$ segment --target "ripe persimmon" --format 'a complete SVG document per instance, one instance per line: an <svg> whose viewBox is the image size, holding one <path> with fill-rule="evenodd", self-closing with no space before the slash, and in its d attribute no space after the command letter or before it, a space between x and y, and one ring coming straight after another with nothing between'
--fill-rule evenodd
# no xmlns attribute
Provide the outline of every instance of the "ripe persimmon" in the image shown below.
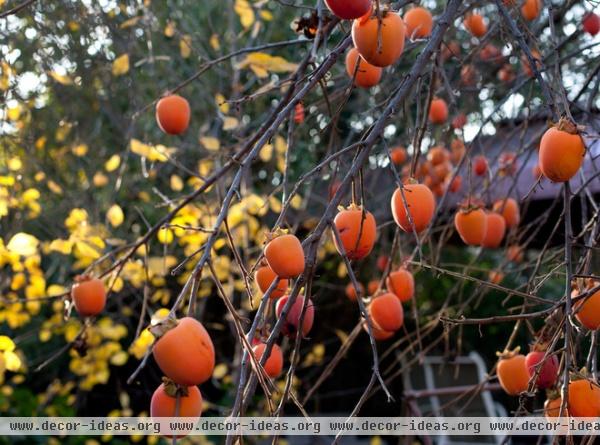
<svg viewBox="0 0 600 445"><path fill-rule="evenodd" d="M461 45L456 41L454 40L447 43L448 44L442 43L442 60L445 61L449 60L451 58L456 58L461 52Z"/></svg>
<svg viewBox="0 0 600 445"><path fill-rule="evenodd" d="M455 227L462 240L468 245L477 246L481 245L485 237L487 228L487 217L485 211L480 208L469 208L460 209L455 215L454 221Z"/></svg>
<svg viewBox="0 0 600 445"><path fill-rule="evenodd" d="M523 259L524 255L523 248L520 246L515 244L508 247L506 252L506 256L508 260L513 262L520 263Z"/></svg>
<svg viewBox="0 0 600 445"><path fill-rule="evenodd" d="M267 375L272 378L276 378L280 375L283 368L283 355L281 349L277 344L273 344L272 348L269 355L264 364L263 367ZM266 349L267 344L262 342L253 346L253 351L257 361L260 362L263 356Z"/></svg>
<svg viewBox="0 0 600 445"><path fill-rule="evenodd" d="M414 278L411 272L401 266L399 269L390 273L386 280L386 286L388 291L392 293L402 302L408 301L413 298L415 289Z"/></svg>
<svg viewBox="0 0 600 445"><path fill-rule="evenodd" d="M356 48L351 48L348 52L345 60L346 70L350 78L354 78L354 85L364 88L369 88L379 83L382 75L382 68L373 65L364 60Z"/></svg>
<svg viewBox="0 0 600 445"><path fill-rule="evenodd" d="M500 154L498 159L499 169L499 173L504 176L510 176L515 174L517 170L517 157L515 153L510 151L506 151Z"/></svg>
<svg viewBox="0 0 600 445"><path fill-rule="evenodd" d="M104 283L100 279L87 276L79 276L74 280L76 281L71 288L71 298L77 312L83 317L95 316L102 312L106 304L106 289Z"/></svg>
<svg viewBox="0 0 600 445"><path fill-rule="evenodd" d="M471 64L465 64L461 69L460 73L461 83L465 86L471 86L471 87L475 85L477 81L477 70L475 66Z"/></svg>
<svg viewBox="0 0 600 445"><path fill-rule="evenodd" d="M460 113L452 119L452 127L455 129L462 129L467 122L467 118L465 114L464 113Z"/></svg>
<svg viewBox="0 0 600 445"><path fill-rule="evenodd" d="M370 280L367 285L367 289L368 295L372 295L378 290L380 282L380 280L374 279L375 280Z"/></svg>
<svg viewBox="0 0 600 445"><path fill-rule="evenodd" d="M389 256L385 255L380 255L377 259L376 264L377 268L382 272L386 269L388 265L390 260Z"/></svg>
<svg viewBox="0 0 600 445"><path fill-rule="evenodd" d="M504 218L499 214L495 212L488 212L486 215L487 222L486 233L482 242L481 246L488 248L495 248L499 247L504 237L506 229L506 224Z"/></svg>
<svg viewBox="0 0 600 445"><path fill-rule="evenodd" d="M435 146L430 148L427 154L427 159L431 164L433 166L437 166L437 165L449 162L450 158L450 153L445 147L441 146Z"/></svg>
<svg viewBox="0 0 600 445"><path fill-rule="evenodd" d="M474 36L479 38L485 35L487 31L487 27L483 18L480 14L474 13L465 17L463 24L468 31Z"/></svg>
<svg viewBox="0 0 600 445"><path fill-rule="evenodd" d="M383 330L376 326L372 323L372 334L374 339L378 341L381 341L386 340L390 338L394 335L394 331L387 331ZM362 326L364 330L364 331L368 333L368 327L366 321L363 321Z"/></svg>
<svg viewBox="0 0 600 445"><path fill-rule="evenodd" d="M198 417L201 415L203 402L202 396L197 386L179 386L173 383L167 381L167 383L162 383L155 391L151 399L150 412L151 417L175 417L177 397L179 392L179 398L178 417Z"/></svg>
<svg viewBox="0 0 600 445"><path fill-rule="evenodd" d="M515 78L515 73L511 65L507 63L503 65L500 69L497 74L498 79L503 82L508 84L512 82Z"/></svg>
<svg viewBox="0 0 600 445"><path fill-rule="evenodd" d="M589 12L589 13L585 15L582 22L584 31L593 36L600 32L600 17L593 12Z"/></svg>
<svg viewBox="0 0 600 445"><path fill-rule="evenodd" d="M411 232L415 231L418 233L424 230L430 223L434 213L435 207L435 199L431 190L426 185L415 183L408 183L403 185L403 190L397 189L393 194L391 201L391 205L393 217L397 225L406 232Z"/></svg>
<svg viewBox="0 0 600 445"><path fill-rule="evenodd" d="M451 145L451 160L453 164L458 164L465 155L466 153L466 148L464 143L461 139L457 138L452 140Z"/></svg>
<svg viewBox="0 0 600 445"><path fill-rule="evenodd" d="M399 299L393 293L386 293L373 298L368 307L369 314L373 323L378 329L389 332L394 332L401 328L404 320L403 309Z"/></svg>
<svg viewBox="0 0 600 445"><path fill-rule="evenodd" d="M539 16L542 6L541 0L525 0L521 8L521 12L523 16L526 20L531 21L535 19Z"/></svg>
<svg viewBox="0 0 600 445"><path fill-rule="evenodd" d="M600 417L600 388L596 382L586 379L570 381L568 391L568 405L569 415L576 417Z"/></svg>
<svg viewBox="0 0 600 445"><path fill-rule="evenodd" d="M488 167L488 163L486 158L482 155L477 155L473 160L473 173L477 176L483 176L487 173Z"/></svg>
<svg viewBox="0 0 600 445"><path fill-rule="evenodd" d="M488 278L491 283L496 284L500 284L504 278L505 276L502 272L495 270L497 271L490 271L488 275Z"/></svg>
<svg viewBox="0 0 600 445"><path fill-rule="evenodd" d="M190 119L190 107L188 101L184 98L178 95L170 95L160 99L156 106L156 120L161 130L170 135L175 135L183 133L188 127Z"/></svg>
<svg viewBox="0 0 600 445"><path fill-rule="evenodd" d="M202 324L192 317L185 317L178 320L168 318L149 329L157 338L152 350L156 362L165 375L179 385L188 386L200 384L211 378L215 362L215 353L212 341L208 333Z"/></svg>
<svg viewBox="0 0 600 445"><path fill-rule="evenodd" d="M332 13L341 19L348 20L357 19L370 12L372 5L371 0L325 0L325 4Z"/></svg>
<svg viewBox="0 0 600 445"><path fill-rule="evenodd" d="M516 200L512 198L505 199L501 199L496 201L493 206L493 211L500 213L504 218L506 223L506 227L510 229L510 228L518 226L520 219L519 206Z"/></svg>
<svg viewBox="0 0 600 445"><path fill-rule="evenodd" d="M357 293L355 287L352 282L346 286L345 290L345 294L349 300L354 301L356 301L357 297ZM365 291L364 286L360 283L358 283L360 292L362 296L365 296Z"/></svg>
<svg viewBox="0 0 600 445"><path fill-rule="evenodd" d="M374 216L369 212L356 205L352 205L346 209L340 211L334 219L334 224L337 229L339 236L348 259L353 260L361 259L367 256L371 251L374 245L377 232L376 222ZM337 236L333 237L336 248L341 255L342 248L338 244Z"/></svg>
<svg viewBox="0 0 600 445"><path fill-rule="evenodd" d="M529 77L533 77L535 73L527 55L523 54L521 57L521 62L525 75ZM541 67L541 63L542 59L540 53L535 49L531 49L531 55L533 56L533 60L535 65L535 67L538 71Z"/></svg>
<svg viewBox="0 0 600 445"><path fill-rule="evenodd" d="M408 38L424 38L431 35L433 24L433 19L431 13L426 9L422 7L414 7L404 14L403 20L406 26L406 33Z"/></svg>
<svg viewBox="0 0 600 445"><path fill-rule="evenodd" d="M269 288L278 276L267 264L258 268L255 273L255 279L262 293L266 293ZM288 286L288 279L280 278L278 283L276 287L271 291L270 298L275 299L279 298L284 295L287 290Z"/></svg>
<svg viewBox="0 0 600 445"><path fill-rule="evenodd" d="M545 351L535 350L528 353L526 357L526 365L531 379L536 373L538 365L540 367L535 384L539 389L545 389L554 386L558 378L559 366L559 361L557 355L548 355L544 362Z"/></svg>
<svg viewBox="0 0 600 445"><path fill-rule="evenodd" d="M574 310L575 316L580 323L588 329L593 330L598 330L600 327L600 291L598 291L589 296L585 297L582 299L577 301L574 306ZM571 295L576 297L579 293L575 290Z"/></svg>
<svg viewBox="0 0 600 445"><path fill-rule="evenodd" d="M547 398L544 404L544 415L547 420L551 422L560 415L560 409L562 402L562 398L559 396L552 398ZM565 407L562 417L569 417L568 409Z"/></svg>
<svg viewBox="0 0 600 445"><path fill-rule="evenodd" d="M294 338L297 334L299 329L300 319L304 305L304 296L298 296L291 306L283 324L282 333L287 336ZM314 305L311 299L309 297L302 323L301 333L304 338L309 333L313 325L314 319ZM286 295L278 300L276 304L276 315L278 319L282 316L284 308L290 296Z"/></svg>
<svg viewBox="0 0 600 445"><path fill-rule="evenodd" d="M441 124L445 123L448 117L448 110L446 102L440 98L434 98L431 103L428 116L430 121L434 124Z"/></svg>
<svg viewBox="0 0 600 445"><path fill-rule="evenodd" d="M395 147L390 150L390 156L391 160L394 165L400 165L404 163L406 161L407 157L407 153L405 148L401 146L397 146L399 147Z"/></svg>
<svg viewBox="0 0 600 445"><path fill-rule="evenodd" d="M284 234L271 239L267 244L264 250L265 257L272 270L281 278L294 278L303 273L305 265L305 257L303 248L299 240L295 235L289 234Z"/></svg>
<svg viewBox="0 0 600 445"><path fill-rule="evenodd" d="M399 59L404 49L405 33L405 26L401 17L396 13L388 11L382 11L381 23L376 17L369 14L358 19L354 20L352 28L352 38L355 46L362 57L369 63L378 67L383 67L391 65Z"/></svg>
<svg viewBox="0 0 600 445"><path fill-rule="evenodd" d="M506 352L500 355L496 370L500 385L507 394L515 396L528 389L528 383L530 378L526 364L526 359L524 355L520 354L516 352Z"/></svg>
<svg viewBox="0 0 600 445"><path fill-rule="evenodd" d="M461 189L462 185L462 177L458 175L456 176L452 179L452 175L450 173L446 178L444 182L444 185L447 190L451 193L456 193Z"/></svg>
<svg viewBox="0 0 600 445"><path fill-rule="evenodd" d="M541 138L539 153L539 165L542 172L547 178L554 182L564 182L568 181L578 172L582 165L585 153L585 146L582 138L577 129L576 125L566 119L562 119L557 125L548 129Z"/></svg>

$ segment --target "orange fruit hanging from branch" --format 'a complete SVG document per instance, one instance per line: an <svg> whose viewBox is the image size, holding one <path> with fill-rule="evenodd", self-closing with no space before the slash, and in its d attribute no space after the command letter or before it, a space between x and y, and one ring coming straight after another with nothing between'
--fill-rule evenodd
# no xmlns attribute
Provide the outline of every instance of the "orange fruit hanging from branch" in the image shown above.
<svg viewBox="0 0 600 445"><path fill-rule="evenodd" d="M95 316L102 312L106 304L106 289L102 280L83 275L75 278L76 283L71 287L71 297L76 310L80 316L85 317Z"/></svg>
<svg viewBox="0 0 600 445"><path fill-rule="evenodd" d="M255 279L262 293L266 293L269 288L278 276L267 264L263 266L259 267L255 273ZM281 278L276 286L272 291L269 298L275 299L279 298L284 295L287 290L288 286L288 279Z"/></svg>
<svg viewBox="0 0 600 445"><path fill-rule="evenodd" d="M361 56L356 48L351 48L345 58L346 70L350 78L354 78L354 85L364 88L369 88L378 84L382 75L382 68L373 65L369 63Z"/></svg>
<svg viewBox="0 0 600 445"><path fill-rule="evenodd" d="M431 13L426 8L420 7L414 7L404 14L403 20L406 26L406 33L408 38L424 38L431 35L433 24L433 19Z"/></svg>
<svg viewBox="0 0 600 445"><path fill-rule="evenodd" d="M376 221L373 215L369 212L356 205L352 205L346 209L340 211L334 219L334 224L337 230L345 252L349 260L358 260L364 258L372 251L377 233ZM334 234L333 239L337 250L341 254L342 250L337 238Z"/></svg>
<svg viewBox="0 0 600 445"><path fill-rule="evenodd" d="M289 234L277 235L268 242L264 250L265 257L271 269L281 278L294 278L303 273L305 265L305 257L303 248L299 240L295 235Z"/></svg>
<svg viewBox="0 0 600 445"><path fill-rule="evenodd" d="M188 127L190 119L190 107L188 101L183 97L176 95L170 95L160 99L156 106L156 119L161 130L170 135L177 135L183 133Z"/></svg>
<svg viewBox="0 0 600 445"><path fill-rule="evenodd" d="M369 13L358 19L354 20L352 28L352 38L355 46L362 57L369 63L378 67L383 67L388 66L396 62L400 57L404 49L405 31L405 26L401 17L396 13L388 11L382 11L381 26L377 17L373 16Z"/></svg>
<svg viewBox="0 0 600 445"><path fill-rule="evenodd" d="M393 194L391 201L391 205L393 217L397 225L406 232L422 232L430 223L435 210L435 199L431 190L426 186L422 184L409 182L403 185L403 190L397 189Z"/></svg>
<svg viewBox="0 0 600 445"><path fill-rule="evenodd" d="M215 362L215 353L213 344L209 334L201 323L192 317L185 317L178 320L168 318L149 329L157 339L152 349L153 355L159 367L165 375L179 385L188 386L201 384L209 379L212 375Z"/></svg>
<svg viewBox="0 0 600 445"><path fill-rule="evenodd" d="M539 165L542 172L549 180L556 182L565 182L570 180L579 170L583 163L585 152L585 145L576 125L566 119L562 119L557 125L547 130L542 137L540 142L539 159Z"/></svg>

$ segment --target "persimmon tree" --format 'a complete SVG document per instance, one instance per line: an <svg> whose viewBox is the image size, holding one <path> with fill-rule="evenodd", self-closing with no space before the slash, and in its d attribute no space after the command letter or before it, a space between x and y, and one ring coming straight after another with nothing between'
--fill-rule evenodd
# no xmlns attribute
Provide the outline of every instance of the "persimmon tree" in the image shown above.
<svg viewBox="0 0 600 445"><path fill-rule="evenodd" d="M203 411L231 414L315 414L319 392L349 360L366 371L367 380L355 379L350 416L365 414L369 399L380 397L399 414L402 398L399 377L429 353L451 358L482 346L479 337L485 336L500 359L490 358L488 380L455 398L454 405L498 379L518 415L546 408L546 414L600 415L600 389L597 385L597 330L600 326L600 285L594 268L598 225L595 110L600 83L597 35L600 25L591 2L537 0L480 2L258 1L237 0L199 4L187 1L13 2L0 0L2 123L0 165L0 291L0 375L4 380L0 409L5 413L40 415L97 412L86 404L107 384L117 396L109 404L111 414L198 415ZM538 212L531 212L542 190L555 190Z"/></svg>

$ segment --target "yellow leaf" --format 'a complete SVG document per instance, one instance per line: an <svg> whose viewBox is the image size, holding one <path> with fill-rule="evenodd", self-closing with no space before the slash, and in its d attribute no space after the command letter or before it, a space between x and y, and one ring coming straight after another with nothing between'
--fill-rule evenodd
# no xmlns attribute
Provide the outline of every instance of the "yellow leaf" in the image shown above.
<svg viewBox="0 0 600 445"><path fill-rule="evenodd" d="M86 155L88 151L88 146L85 144L80 144L71 148L72 152L75 156L81 157Z"/></svg>
<svg viewBox="0 0 600 445"><path fill-rule="evenodd" d="M23 232L19 232L12 237L8 243L6 247L10 252L15 253L22 256L28 257L36 254L39 243L39 240L35 237L29 234Z"/></svg>
<svg viewBox="0 0 600 445"><path fill-rule="evenodd" d="M124 351L120 351L115 354L111 356L110 361L111 364L117 366L121 366L125 364L128 360L128 354Z"/></svg>
<svg viewBox="0 0 600 445"><path fill-rule="evenodd" d="M23 164L20 158L16 156L14 156L7 161L7 165L10 171L16 171L20 170L23 166Z"/></svg>
<svg viewBox="0 0 600 445"><path fill-rule="evenodd" d="M37 189L33 188L29 188L22 193L21 200L26 204L27 204L37 200L41 197L40 193Z"/></svg>
<svg viewBox="0 0 600 445"><path fill-rule="evenodd" d="M149 161L165 162L169 160L169 155L176 150L173 148L168 148L162 145L152 146L145 144L140 141L136 139L131 139L130 143L130 147L131 151L141 156L146 157Z"/></svg>
<svg viewBox="0 0 600 445"><path fill-rule="evenodd" d="M270 144L265 144L261 149L259 153L259 158L264 162L268 162L271 160L273 152L273 146Z"/></svg>
<svg viewBox="0 0 600 445"><path fill-rule="evenodd" d="M182 36L179 42L179 45L181 57L185 58L189 58L191 54L192 42L191 36L186 34Z"/></svg>
<svg viewBox="0 0 600 445"><path fill-rule="evenodd" d="M133 26L138 23L141 18L141 16L137 16L127 20L122 23L121 23L120 27L121 29L125 29Z"/></svg>
<svg viewBox="0 0 600 445"><path fill-rule="evenodd" d="M172 242L174 237L173 232L171 229L163 227L158 231L157 235L158 241L162 244L168 244Z"/></svg>
<svg viewBox="0 0 600 445"><path fill-rule="evenodd" d="M267 76L268 72L290 72L297 69L297 64L291 63L282 57L278 56L272 56L268 54L260 52L254 52L247 55L242 61L238 63L237 67L241 69L244 68L249 68L259 77L263 78Z"/></svg>
<svg viewBox="0 0 600 445"><path fill-rule="evenodd" d="M121 160L119 155L118 154L114 154L107 160L104 166L107 172L111 172L117 169L120 165Z"/></svg>
<svg viewBox="0 0 600 445"><path fill-rule="evenodd" d="M80 28L79 24L75 21L72 20L68 22L68 26L71 31L74 32L78 31Z"/></svg>
<svg viewBox="0 0 600 445"><path fill-rule="evenodd" d="M113 204L109 209L106 216L108 220L113 227L118 227L123 223L124 219L124 214L121 208L117 204Z"/></svg>
<svg viewBox="0 0 600 445"><path fill-rule="evenodd" d="M52 284L51 286L50 284L46 290L46 294L49 296L56 296L64 294L67 290L66 288L60 285Z"/></svg>
<svg viewBox="0 0 600 445"><path fill-rule="evenodd" d="M176 191L180 191L183 189L184 185L183 180L177 175L172 175L170 178L170 186L172 190Z"/></svg>
<svg viewBox="0 0 600 445"><path fill-rule="evenodd" d="M211 151L215 151L219 150L220 146L220 142L217 138L213 137L207 137L209 136L205 137L200 137L200 142L207 150Z"/></svg>
<svg viewBox="0 0 600 445"><path fill-rule="evenodd" d="M48 74L57 82L63 85L72 85L73 81L69 76L60 74L55 71L50 71Z"/></svg>
<svg viewBox="0 0 600 445"><path fill-rule="evenodd" d="M164 35L169 38L173 37L173 36L175 33L175 26L174 22L170 21L168 21L164 29Z"/></svg>
<svg viewBox="0 0 600 445"><path fill-rule="evenodd" d="M8 336L0 335L0 351L14 351L15 347L15 345L13 341Z"/></svg>
<svg viewBox="0 0 600 445"><path fill-rule="evenodd" d="M234 11L238 14L240 21L241 25L246 29L250 28L253 24L255 20L255 15L253 10L250 4L247 0L236 0L234 6Z"/></svg>
<svg viewBox="0 0 600 445"><path fill-rule="evenodd" d="M270 11L262 10L260 12L260 16L266 21L271 21L273 18L273 16L271 12Z"/></svg>
<svg viewBox="0 0 600 445"><path fill-rule="evenodd" d="M210 46L214 49L212 50L218 51L220 48L220 44L219 40L218 35L213 33L210 38L209 41Z"/></svg>
<svg viewBox="0 0 600 445"><path fill-rule="evenodd" d="M226 131L234 129L239 125L239 122L237 118L228 116L225 116L223 120L223 130Z"/></svg>
<svg viewBox="0 0 600 445"><path fill-rule="evenodd" d="M215 102L219 109L223 114L227 114L229 111L229 105L226 101L225 97L221 94L219 93L215 95Z"/></svg>
<svg viewBox="0 0 600 445"><path fill-rule="evenodd" d="M101 172L96 172L94 175L92 180L94 185L97 187L101 187L106 186L109 180L108 177Z"/></svg>
<svg viewBox="0 0 600 445"><path fill-rule="evenodd" d="M43 149L45 146L47 139L47 137L45 136L40 136L35 142L35 148L39 150Z"/></svg>
<svg viewBox="0 0 600 445"><path fill-rule="evenodd" d="M56 239L51 242L49 247L50 251L55 251L66 255L70 254L72 250L73 244L71 241L67 240L60 239Z"/></svg>
<svg viewBox="0 0 600 445"><path fill-rule="evenodd" d="M18 355L15 353L11 351L5 351L4 354L5 365L6 369L13 372L17 372L21 367L21 361Z"/></svg>
<svg viewBox="0 0 600 445"><path fill-rule="evenodd" d="M12 121L14 121L18 120L21 114L21 107L18 105L7 109L7 118Z"/></svg>
<svg viewBox="0 0 600 445"><path fill-rule="evenodd" d="M52 192L56 194L62 194L62 189L57 183L52 180L48 180L47 185L51 192Z"/></svg>
<svg viewBox="0 0 600 445"><path fill-rule="evenodd" d="M15 183L15 178L12 176L0 176L0 186L7 186L9 187L14 185Z"/></svg>
<svg viewBox="0 0 600 445"><path fill-rule="evenodd" d="M228 371L227 365L223 363L219 364L217 364L214 368L213 373L213 377L219 380L226 376Z"/></svg>
<svg viewBox="0 0 600 445"><path fill-rule="evenodd" d="M124 54L114 59L112 66L112 72L113 76L120 76L126 74L129 70L129 54Z"/></svg>

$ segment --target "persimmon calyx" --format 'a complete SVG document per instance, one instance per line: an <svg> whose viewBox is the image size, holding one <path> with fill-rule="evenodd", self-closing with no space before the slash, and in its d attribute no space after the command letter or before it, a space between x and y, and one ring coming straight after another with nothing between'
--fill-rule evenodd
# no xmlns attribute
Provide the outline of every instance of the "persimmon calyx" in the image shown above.
<svg viewBox="0 0 600 445"><path fill-rule="evenodd" d="M187 386L178 385L172 380L167 377L163 377L162 379L164 386L164 390L167 395L174 398L178 396L183 397L187 397L189 393Z"/></svg>
<svg viewBox="0 0 600 445"><path fill-rule="evenodd" d="M150 326L148 329L151 333L157 340L163 336L169 331L174 328L178 325L178 320L174 317L170 316L155 324Z"/></svg>
<svg viewBox="0 0 600 445"><path fill-rule="evenodd" d="M288 229L284 229L280 227L276 227L273 231L266 233L265 238L265 244L269 243L269 242L278 237L284 235L289 234L289 230Z"/></svg>
<svg viewBox="0 0 600 445"><path fill-rule="evenodd" d="M75 275L74 281L77 283L81 283L89 281L93 279L93 276L90 274L81 274L76 276Z"/></svg>
<svg viewBox="0 0 600 445"><path fill-rule="evenodd" d="M506 348L503 352L497 351L496 354L500 359L509 359L519 354L520 352L520 346L518 346L512 350L507 350Z"/></svg>
<svg viewBox="0 0 600 445"><path fill-rule="evenodd" d="M579 135L580 133L585 127L578 125L570 119L566 117L561 117L559 121L554 125L558 130L566 132L575 135Z"/></svg>

